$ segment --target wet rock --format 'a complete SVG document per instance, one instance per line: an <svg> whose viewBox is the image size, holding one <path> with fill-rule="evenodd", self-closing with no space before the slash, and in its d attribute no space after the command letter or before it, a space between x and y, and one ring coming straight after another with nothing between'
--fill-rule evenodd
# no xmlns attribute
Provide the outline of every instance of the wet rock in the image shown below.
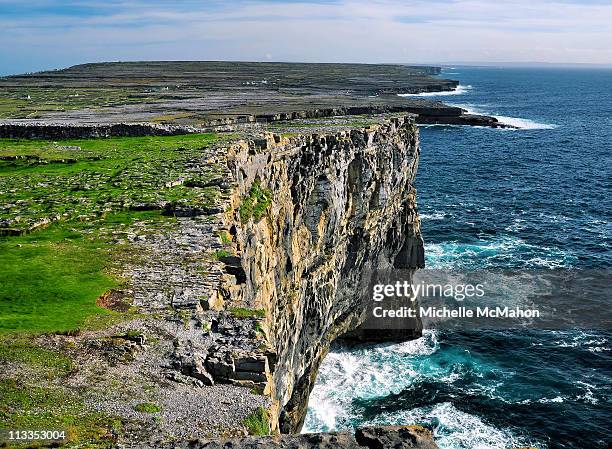
<svg viewBox="0 0 612 449"><path fill-rule="evenodd" d="M315 433L311 434L270 436L264 437L248 437L208 441L204 440L180 441L169 444L159 444L154 447L173 449L283 449L438 449L434 441L432 432L419 426L401 426L389 427L381 426L357 429L355 434L348 432Z"/></svg>
<svg viewBox="0 0 612 449"><path fill-rule="evenodd" d="M438 449L433 439L433 432L420 426L388 426L386 427L366 427L357 429L355 435L357 442L362 446L372 449L383 449L387 448L402 449L414 448L429 449Z"/></svg>

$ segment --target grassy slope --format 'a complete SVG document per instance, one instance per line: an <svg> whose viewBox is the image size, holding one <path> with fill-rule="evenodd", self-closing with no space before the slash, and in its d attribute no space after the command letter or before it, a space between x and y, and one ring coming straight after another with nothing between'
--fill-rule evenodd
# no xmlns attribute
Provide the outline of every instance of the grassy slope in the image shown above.
<svg viewBox="0 0 612 449"><path fill-rule="evenodd" d="M103 272L108 256L101 243L84 239L82 235L57 227L30 236L14 238L0 242L0 263L4 268L0 273L0 331L21 330L42 332L71 330L82 325L87 316L104 312L96 306L95 299L109 289L115 286L116 282Z"/></svg>
<svg viewBox="0 0 612 449"><path fill-rule="evenodd" d="M83 222L62 222L54 224L45 229L24 236L0 238L0 266L5 267L0 273L0 332L48 332L67 331L84 327L88 318L94 316L111 318L114 313L97 306L96 299L106 291L120 284L109 275L108 268L113 258L126 249L121 245L111 244L107 233L100 232L100 228L120 232L134 222L172 220L155 211L143 212L124 212L111 214L104 218Z"/></svg>

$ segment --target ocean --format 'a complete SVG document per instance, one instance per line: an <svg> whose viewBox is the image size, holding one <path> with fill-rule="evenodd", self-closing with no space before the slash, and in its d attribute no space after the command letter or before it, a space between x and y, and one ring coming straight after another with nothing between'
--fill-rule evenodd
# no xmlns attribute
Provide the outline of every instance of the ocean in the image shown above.
<svg viewBox="0 0 612 449"><path fill-rule="evenodd" d="M461 81L456 92L425 96L491 116L520 128L515 130L451 126L421 126L421 158L416 183L428 268L457 269L612 269L611 233L612 135L612 69L560 69L457 67L444 69L441 76ZM336 430L371 424L420 424L432 428L441 449L489 449L528 446L543 448L607 448L612 442L612 333L608 331L566 330L484 330L456 331L426 330L422 339L403 343L350 347L336 344L325 359L312 394L303 432Z"/></svg>

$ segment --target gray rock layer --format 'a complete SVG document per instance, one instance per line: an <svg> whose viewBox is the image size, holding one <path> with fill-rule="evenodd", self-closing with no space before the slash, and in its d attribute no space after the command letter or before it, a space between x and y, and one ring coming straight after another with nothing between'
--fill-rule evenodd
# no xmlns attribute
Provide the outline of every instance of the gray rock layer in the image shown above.
<svg viewBox="0 0 612 449"><path fill-rule="evenodd" d="M355 433L342 432L318 434L287 435L264 437L251 437L228 440L208 441L196 440L180 444L174 443L167 447L174 449L286 449L438 449L438 447L433 440L432 432L419 426L383 426L379 427L368 427L356 429Z"/></svg>
<svg viewBox="0 0 612 449"><path fill-rule="evenodd" d="M234 196L231 232L237 245L244 274L242 281L228 287L233 300L266 310L264 329L275 356L270 361L268 389L273 404L270 410L273 428L285 433L295 433L302 427L309 396L320 364L334 339L358 327L365 320L365 299L354 292L367 287L367 270L393 267L412 270L423 265L423 246L415 201L416 193L412 185L416 172L419 154L418 131L411 116L362 129L323 136L282 137L271 134L264 140L234 145L230 153L230 169L234 172L238 187ZM272 195L272 203L260 219L240 217L239 211L255 182Z"/></svg>
<svg viewBox="0 0 612 449"><path fill-rule="evenodd" d="M70 139L112 137L162 136L209 132L233 131L237 126L256 123L263 124L311 118L323 118L341 116L366 115L389 113L416 114L416 122L420 124L437 124L479 126L498 128L512 128L513 126L503 124L493 117L466 113L466 110L436 102L423 102L419 100L405 100L403 104L391 105L359 105L309 109L296 111L237 115L229 117L207 119L197 126L160 124L143 122L139 123L100 123L96 124L70 123L56 123L25 120L12 120L4 123L0 120L0 138L33 139Z"/></svg>

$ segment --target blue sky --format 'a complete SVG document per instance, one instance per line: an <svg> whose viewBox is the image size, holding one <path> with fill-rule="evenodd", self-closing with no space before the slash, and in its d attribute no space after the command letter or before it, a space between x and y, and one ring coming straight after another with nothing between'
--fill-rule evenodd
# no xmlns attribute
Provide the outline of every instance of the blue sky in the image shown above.
<svg viewBox="0 0 612 449"><path fill-rule="evenodd" d="M63 67L84 62L130 60L264 60L331 62L408 62L412 63L511 62L535 62L612 64L612 0L510 0L502 1L480 0L330 0L308 1L284 0L148 0L71 0L0 0L0 73L5 74Z"/></svg>

